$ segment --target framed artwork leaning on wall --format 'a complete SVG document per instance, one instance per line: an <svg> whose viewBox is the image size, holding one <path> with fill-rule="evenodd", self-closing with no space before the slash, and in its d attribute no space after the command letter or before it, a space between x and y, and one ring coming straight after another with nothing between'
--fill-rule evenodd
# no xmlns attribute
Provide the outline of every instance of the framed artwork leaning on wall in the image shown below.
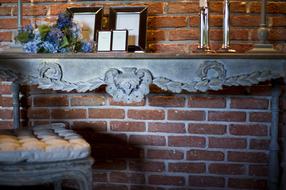
<svg viewBox="0 0 286 190"><path fill-rule="evenodd" d="M128 30L128 51L132 52L137 51L145 51L146 41L147 16L147 7L111 7L110 10L109 23L110 29L115 30Z"/></svg>
<svg viewBox="0 0 286 190"><path fill-rule="evenodd" d="M84 40L89 41L96 41L97 37L97 35L96 37L98 31L101 30L102 17L103 13L103 8L101 7L73 7L67 9L73 16L73 21L78 24L81 27L82 31L82 36Z"/></svg>

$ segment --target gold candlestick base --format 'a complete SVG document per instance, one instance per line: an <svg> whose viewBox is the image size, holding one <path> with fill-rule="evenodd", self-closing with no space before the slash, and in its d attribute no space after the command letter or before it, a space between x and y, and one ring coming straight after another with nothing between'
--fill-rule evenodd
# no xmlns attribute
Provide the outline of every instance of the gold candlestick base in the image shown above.
<svg viewBox="0 0 286 190"><path fill-rule="evenodd" d="M228 47L224 48L223 46L222 48L216 51L219 53L236 53L236 50L232 49Z"/></svg>
<svg viewBox="0 0 286 190"><path fill-rule="evenodd" d="M208 47L199 47L201 46L197 47L197 49L192 52L196 53L214 53L216 52L212 50Z"/></svg>

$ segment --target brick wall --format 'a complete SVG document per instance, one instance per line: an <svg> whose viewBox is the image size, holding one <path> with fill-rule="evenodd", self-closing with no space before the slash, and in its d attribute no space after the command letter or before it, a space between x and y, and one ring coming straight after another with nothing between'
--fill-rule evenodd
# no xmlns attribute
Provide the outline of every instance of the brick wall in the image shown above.
<svg viewBox="0 0 286 190"><path fill-rule="evenodd" d="M95 159L94 170L94 187L100 190L127 190L156 189L165 190L208 189L266 189L268 170L268 149L270 137L271 113L271 87L268 83L252 87L244 88L237 87L229 88L219 92L209 92L205 94L169 94L152 87L152 93L143 101L138 103L126 104L114 102L110 96L102 92L102 89L88 93L75 93L55 92L47 90L40 90L33 86L27 86L22 89L23 96L21 100L22 106L22 118L24 124L34 125L52 122L63 122L83 135L92 146L92 155ZM2 97L1 102L2 108L0 114L2 119L1 128L3 128L3 122L11 122L11 100L9 83L2 83L1 88ZM281 126L285 124L281 118ZM285 101L280 102L285 105Z"/></svg>
<svg viewBox="0 0 286 190"><path fill-rule="evenodd" d="M198 189L266 189L268 160L268 148L270 136L271 108L271 86L266 83L257 86L245 88L235 87L216 92L209 92L205 94L172 94L164 92L153 87L152 92L144 101L132 104L116 103L101 89L87 93L69 93L40 90L33 86L27 86L22 89L22 125L39 124L58 121L63 122L83 135L92 146L92 154L95 159L94 170L94 187L100 190L175 190ZM148 24L148 44L150 51L155 52L189 53L195 48L198 41L198 1L187 1L183 2L175 1L113 1L72 1L60 0L50 1L34 0L32 6L30 1L26 0L24 4L24 23L34 22L53 21L57 14L69 6L92 5L105 5L104 27L107 27L108 6L116 5L148 5L149 9ZM233 48L241 52L248 50L257 39L256 33L259 22L259 3L255 1L232 1L232 29L231 40ZM286 1L269 1L269 23L271 27L270 40L279 49L285 51ZM16 0L0 0L0 37L2 45L9 43L16 28ZM10 83L1 81L0 90L0 128L12 128L12 104ZM211 4L211 45L215 49L220 47L222 36L221 32L222 20L222 1L214 0ZM280 135L285 124L286 115L281 112L280 120ZM281 98L281 111L286 108L286 101Z"/></svg>
<svg viewBox="0 0 286 190"><path fill-rule="evenodd" d="M54 22L58 13L63 12L67 7L76 6L104 6L104 28L108 28L108 14L110 6L148 6L148 28L147 37L149 51L154 52L165 52L190 53L196 48L199 37L199 13L198 0L172 1L173 0L161 1L92 1L68 0L50 0L46 1L38 0L24 0L23 11L24 16L23 23L26 24L31 23ZM231 4L231 32L230 36L232 47L239 52L244 52L250 49L254 43L258 40L257 35L257 31L260 20L260 1L250 0L239 1L233 0ZM268 1L268 14L269 12L268 24L270 28L269 38L270 42L274 44L277 49L286 52L285 42L286 38L286 4L285 0L275 1ZM3 45L9 43L13 37L13 31L15 34L17 10L16 0L0 0L0 41ZM210 3L210 36L212 49L220 49L222 41L222 20L223 0L212 0Z"/></svg>

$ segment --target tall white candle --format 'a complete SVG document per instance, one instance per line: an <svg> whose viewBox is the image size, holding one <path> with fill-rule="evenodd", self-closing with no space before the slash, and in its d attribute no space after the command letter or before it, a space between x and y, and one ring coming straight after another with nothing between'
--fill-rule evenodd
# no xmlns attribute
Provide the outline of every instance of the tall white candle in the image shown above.
<svg viewBox="0 0 286 190"><path fill-rule="evenodd" d="M199 6L202 7L208 7L207 0L200 0L199 2Z"/></svg>

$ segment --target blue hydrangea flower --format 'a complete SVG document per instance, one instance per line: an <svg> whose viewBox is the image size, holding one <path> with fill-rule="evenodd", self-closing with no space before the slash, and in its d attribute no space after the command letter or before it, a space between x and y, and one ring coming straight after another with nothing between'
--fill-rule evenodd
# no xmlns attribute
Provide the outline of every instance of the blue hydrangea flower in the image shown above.
<svg viewBox="0 0 286 190"><path fill-rule="evenodd" d="M25 32L33 33L34 28L33 27L30 23L29 25L26 25L23 29L24 33Z"/></svg>
<svg viewBox="0 0 286 190"><path fill-rule="evenodd" d="M76 39L80 39L81 37L81 29L79 25L75 23L72 23L72 26L70 30L72 35L72 38Z"/></svg>
<svg viewBox="0 0 286 190"><path fill-rule="evenodd" d="M81 51L87 53L89 53L93 51L93 43L91 42L83 42L81 47Z"/></svg>
<svg viewBox="0 0 286 190"><path fill-rule="evenodd" d="M56 28L51 28L50 32L48 33L46 37L46 41L50 43L51 44L53 44L53 46L58 48L61 42L63 37L64 37L64 35L60 29Z"/></svg>
<svg viewBox="0 0 286 190"><path fill-rule="evenodd" d="M45 51L47 53L57 53L59 48L58 47L57 45L48 41L44 41L42 45L42 49L43 47Z"/></svg>
<svg viewBox="0 0 286 190"><path fill-rule="evenodd" d="M57 22L57 28L61 29L70 27L72 24L72 22L71 15L67 13L63 13L59 14Z"/></svg>
<svg viewBox="0 0 286 190"><path fill-rule="evenodd" d="M25 52L30 53L37 53L40 48L39 46L39 42L37 41L33 41L35 40L31 41L30 41L26 43L23 45L23 50L24 48Z"/></svg>

